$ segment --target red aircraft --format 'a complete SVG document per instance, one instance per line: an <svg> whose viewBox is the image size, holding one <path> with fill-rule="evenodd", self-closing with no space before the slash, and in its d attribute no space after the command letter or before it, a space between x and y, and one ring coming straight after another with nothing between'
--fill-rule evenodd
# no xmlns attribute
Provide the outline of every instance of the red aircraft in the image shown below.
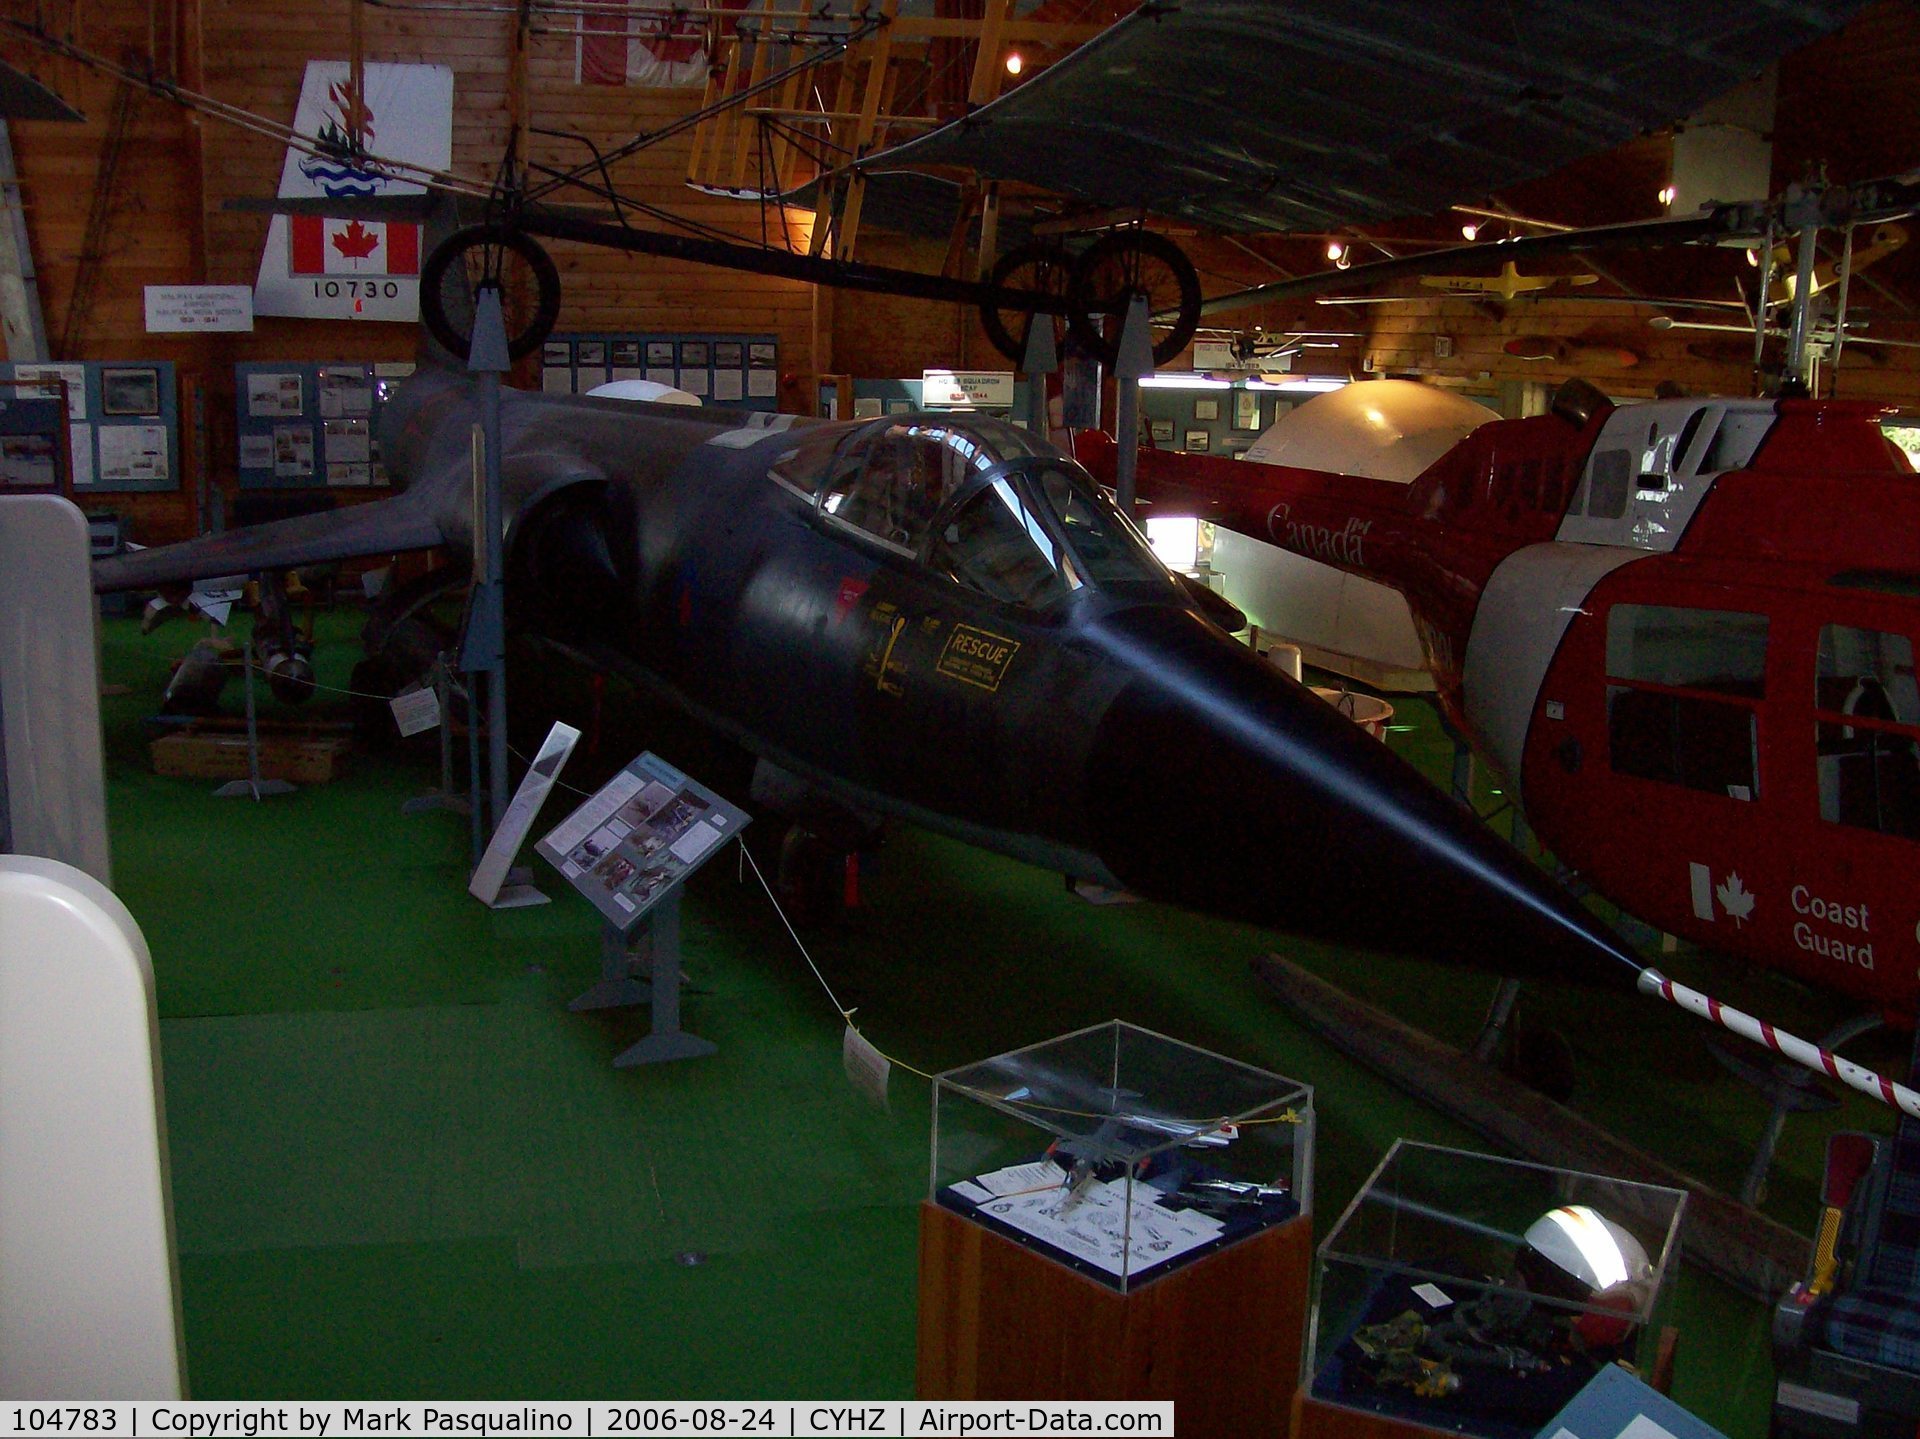
<svg viewBox="0 0 1920 1439"><path fill-rule="evenodd" d="M1154 516L1194 515L1403 591L1447 716L1509 776L1540 839L1606 896L1665 930L1841 992L1910 1025L1920 984L1920 706L1913 658L1920 635L1920 478L1879 427L1886 412L1870 403L1688 398L1616 406L1578 380L1561 390L1550 415L1482 424L1410 483L1148 450L1140 452L1139 491ZM1080 456L1111 475L1114 441L1087 435Z"/></svg>

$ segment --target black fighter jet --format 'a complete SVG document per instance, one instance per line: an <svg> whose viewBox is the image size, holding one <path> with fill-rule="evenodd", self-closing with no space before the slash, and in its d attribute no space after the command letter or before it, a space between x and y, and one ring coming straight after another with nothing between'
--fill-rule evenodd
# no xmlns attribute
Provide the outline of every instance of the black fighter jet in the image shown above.
<svg viewBox="0 0 1920 1439"><path fill-rule="evenodd" d="M517 618L646 685L757 755L768 792L818 794L853 811L901 817L1065 874L1262 925L1527 975L1554 973L1631 985L1639 968L1608 932L1468 812L1337 712L1230 637L1073 460L1026 431L978 415L921 413L838 423L506 390L501 400L508 585ZM471 431L479 416L478 387L462 375L427 367L399 388L382 417L382 449L401 494L340 513L291 519L100 562L95 587L118 591L434 545L472 553Z"/></svg>

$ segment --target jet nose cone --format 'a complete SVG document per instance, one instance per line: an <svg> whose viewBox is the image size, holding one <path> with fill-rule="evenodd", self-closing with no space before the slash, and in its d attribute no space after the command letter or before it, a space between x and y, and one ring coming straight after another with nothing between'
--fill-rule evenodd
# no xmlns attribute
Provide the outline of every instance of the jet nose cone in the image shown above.
<svg viewBox="0 0 1920 1439"><path fill-rule="evenodd" d="M1099 856L1135 892L1293 932L1521 975L1557 974L1630 985L1640 968L1613 936L1485 825L1333 708L1188 612L1143 607L1110 616L1097 629L1101 644L1132 676L1101 720L1090 757L1086 803Z"/></svg>

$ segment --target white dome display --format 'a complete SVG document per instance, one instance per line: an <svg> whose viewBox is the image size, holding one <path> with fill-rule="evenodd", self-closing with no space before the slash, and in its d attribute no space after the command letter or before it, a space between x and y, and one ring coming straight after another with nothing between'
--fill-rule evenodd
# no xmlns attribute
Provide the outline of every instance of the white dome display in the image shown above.
<svg viewBox="0 0 1920 1439"><path fill-rule="evenodd" d="M1224 594L1260 626L1299 645L1308 663L1396 692L1432 690L1424 653L1405 601L1398 591L1267 544L1265 536L1244 537L1220 530L1215 541L1214 565L1224 573ZM1245 460L1360 476L1404 484L1410 482L1479 425L1498 417L1492 409L1443 390L1404 379L1354 383L1311 399L1282 416L1246 451Z"/></svg>
<svg viewBox="0 0 1920 1439"><path fill-rule="evenodd" d="M592 397L681 405L700 406L703 401L690 393L674 387L643 379L625 379L599 385L586 393Z"/></svg>
<svg viewBox="0 0 1920 1439"><path fill-rule="evenodd" d="M1405 379L1357 382L1309 400L1276 420L1245 453L1247 462L1287 465L1408 483L1478 426L1499 417L1491 408L1437 388Z"/></svg>

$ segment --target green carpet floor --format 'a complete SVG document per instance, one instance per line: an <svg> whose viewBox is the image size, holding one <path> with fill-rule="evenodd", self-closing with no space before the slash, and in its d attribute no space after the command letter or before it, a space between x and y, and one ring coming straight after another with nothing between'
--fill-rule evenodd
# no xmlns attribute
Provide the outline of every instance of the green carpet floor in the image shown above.
<svg viewBox="0 0 1920 1439"><path fill-rule="evenodd" d="M399 803L431 785L433 752L361 759L345 779L265 803L211 798L209 784L153 776L141 721L191 634L180 624L143 639L130 621L112 621L102 637L105 677L134 691L105 702L116 887L146 931L157 971L192 1390L199 1397L903 1397L913 1386L916 1207L927 1186L928 1094L924 1081L896 1072L889 1113L856 1099L841 1073L838 1020L759 889L726 855L694 879L685 909L688 1028L719 1043L719 1056L695 1063L615 1073L608 1060L646 1029L641 1013L578 1017L564 1007L598 972L598 919L541 866L552 906L491 915L465 896L466 822L449 814L402 818ZM1474 1147L1468 1136L1294 1026L1258 989L1247 962L1275 947L1449 1040L1471 1037L1494 983L1412 961L1353 955L1149 905L1094 907L1065 893L1057 877L907 828L867 865L863 909L808 939L814 956L873 1041L905 1064L932 1071L1117 1016L1315 1084L1319 1114L1316 1219L1323 1234L1396 1135ZM1651 1151L1736 1188L1764 1113L1704 1052L1698 1023L1637 999L1539 989L1527 1013L1568 1033L1582 1070L1577 1106ZM1673 1320L1683 1328L1676 1396L1737 1439L1764 1434L1772 1385L1764 1311L1688 1270L1675 1287ZM722 787L699 745L610 686L597 755L582 752L565 777L586 785L647 746ZM516 744L528 749L553 716L590 724L588 683L517 656ZM1825 1011L1793 987L1680 955L1667 963L1770 1015L1817 1029ZM1790 1125L1768 1208L1807 1229L1827 1118ZM1394 745L1438 775L1451 756L1427 705L1405 701ZM356 617L321 617L320 680L345 684ZM765 826L748 834L766 867L775 837ZM1885 1129L1863 1102L1846 1119Z"/></svg>

